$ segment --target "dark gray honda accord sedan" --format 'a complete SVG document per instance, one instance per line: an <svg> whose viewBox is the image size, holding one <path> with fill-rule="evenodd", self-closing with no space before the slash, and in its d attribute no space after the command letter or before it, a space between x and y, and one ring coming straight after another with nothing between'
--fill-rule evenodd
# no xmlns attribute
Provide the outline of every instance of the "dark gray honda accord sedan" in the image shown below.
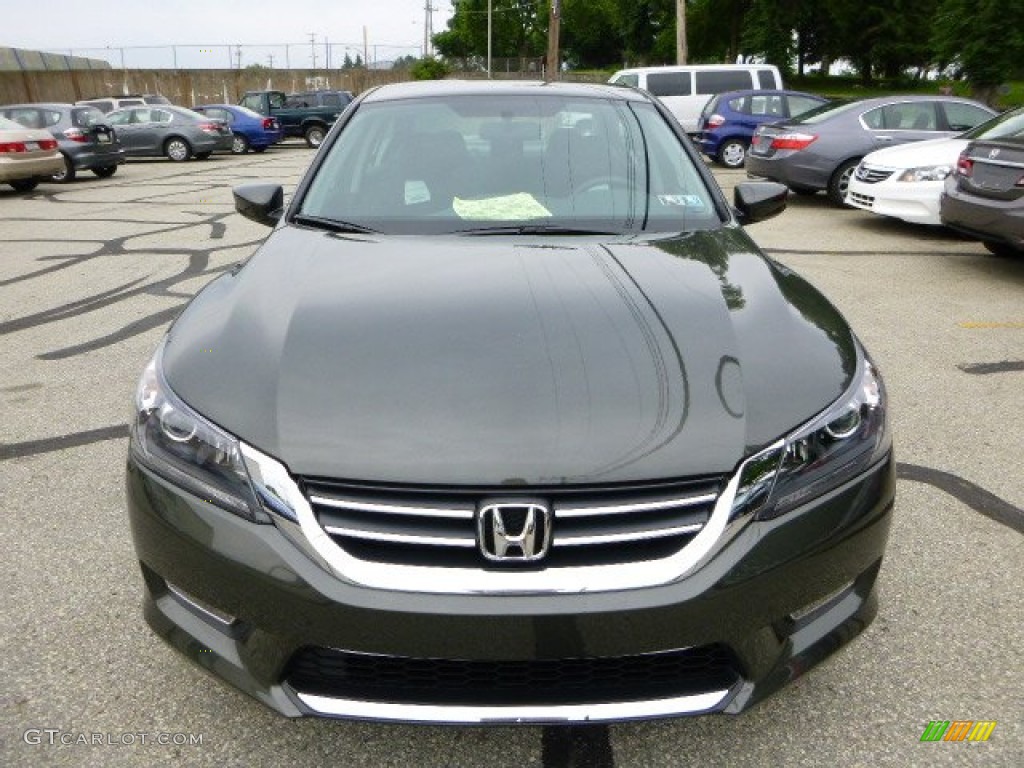
<svg viewBox="0 0 1024 768"><path fill-rule="evenodd" d="M252 257L202 290L173 324L139 382L127 470L128 507L151 627L193 660L283 714L443 723L558 723L743 711L837 649L871 622L894 499L894 469L884 387L875 366L837 310L801 277L763 255L740 227L782 211L786 190L772 183L740 183L730 207L674 118L651 96L631 89L577 84L432 82L381 87L359 97L331 131L287 207L280 185L252 184L235 190L238 211L274 229Z"/></svg>

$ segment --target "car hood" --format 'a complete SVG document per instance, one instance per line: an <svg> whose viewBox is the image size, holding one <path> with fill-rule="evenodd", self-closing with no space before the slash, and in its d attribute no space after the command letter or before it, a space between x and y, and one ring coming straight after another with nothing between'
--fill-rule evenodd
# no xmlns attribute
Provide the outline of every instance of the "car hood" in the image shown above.
<svg viewBox="0 0 1024 768"><path fill-rule="evenodd" d="M865 157L863 162L893 168L913 168L944 164L955 165L960 152L967 146L969 140L954 138L938 138L876 150Z"/></svg>
<svg viewBox="0 0 1024 768"><path fill-rule="evenodd" d="M804 280L761 256L742 230L732 227L668 238L626 239L496 237L355 237L281 226L245 265L216 280L197 296L172 327L163 354L164 374L174 391L199 412L242 439L281 460L297 475L395 483L495 485L621 482L723 473L743 457L813 416L842 394L856 367L856 343L839 313Z"/></svg>

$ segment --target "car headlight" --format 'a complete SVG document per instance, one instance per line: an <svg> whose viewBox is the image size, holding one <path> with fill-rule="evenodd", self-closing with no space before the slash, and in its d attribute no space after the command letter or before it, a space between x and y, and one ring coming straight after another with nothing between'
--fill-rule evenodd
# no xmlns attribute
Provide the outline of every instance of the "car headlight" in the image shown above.
<svg viewBox="0 0 1024 768"><path fill-rule="evenodd" d="M239 441L195 412L176 396L166 382L160 369L161 353L159 349L145 369L137 388L135 400L135 415L131 430L130 449L135 459L150 470L197 496L254 522L271 522L257 500Z"/></svg>
<svg viewBox="0 0 1024 768"><path fill-rule="evenodd" d="M889 431L884 384L874 365L865 357L861 357L859 371L854 385L835 403L816 417L781 440L749 458L742 464L733 509L733 517L753 513L756 519L765 520L780 516L838 487L871 467L891 449L892 439Z"/></svg>
<svg viewBox="0 0 1024 768"><path fill-rule="evenodd" d="M943 180L952 173L953 167L951 164L942 164L940 165L911 168L902 172L897 181L906 182L940 181Z"/></svg>

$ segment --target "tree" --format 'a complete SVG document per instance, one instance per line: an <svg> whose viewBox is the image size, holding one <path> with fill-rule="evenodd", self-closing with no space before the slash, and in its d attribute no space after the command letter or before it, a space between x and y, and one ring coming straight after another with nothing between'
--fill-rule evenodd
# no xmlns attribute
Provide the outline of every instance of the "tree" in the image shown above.
<svg viewBox="0 0 1024 768"><path fill-rule="evenodd" d="M410 73L413 79L418 80L437 80L444 79L449 73L449 68L444 62L431 56L420 59L414 63L410 69Z"/></svg>
<svg viewBox="0 0 1024 768"><path fill-rule="evenodd" d="M1024 73L1024 4L1018 0L940 0L931 40L939 64L952 66L960 71L968 81L976 98L992 104L996 101L999 86L1011 78Z"/></svg>

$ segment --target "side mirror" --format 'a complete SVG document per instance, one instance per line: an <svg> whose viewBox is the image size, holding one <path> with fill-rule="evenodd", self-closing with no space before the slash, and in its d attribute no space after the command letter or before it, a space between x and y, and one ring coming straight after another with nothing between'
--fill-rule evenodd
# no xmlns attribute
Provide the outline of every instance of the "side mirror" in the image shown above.
<svg viewBox="0 0 1024 768"><path fill-rule="evenodd" d="M765 220L779 214L785 209L788 190L786 186L773 182L742 182L734 188L734 206L737 212L740 223L746 225Z"/></svg>
<svg viewBox="0 0 1024 768"><path fill-rule="evenodd" d="M256 183L243 185L234 188L233 192L236 210L245 217L256 222L267 226L274 227L282 217L284 209L284 198L283 187L279 184Z"/></svg>

